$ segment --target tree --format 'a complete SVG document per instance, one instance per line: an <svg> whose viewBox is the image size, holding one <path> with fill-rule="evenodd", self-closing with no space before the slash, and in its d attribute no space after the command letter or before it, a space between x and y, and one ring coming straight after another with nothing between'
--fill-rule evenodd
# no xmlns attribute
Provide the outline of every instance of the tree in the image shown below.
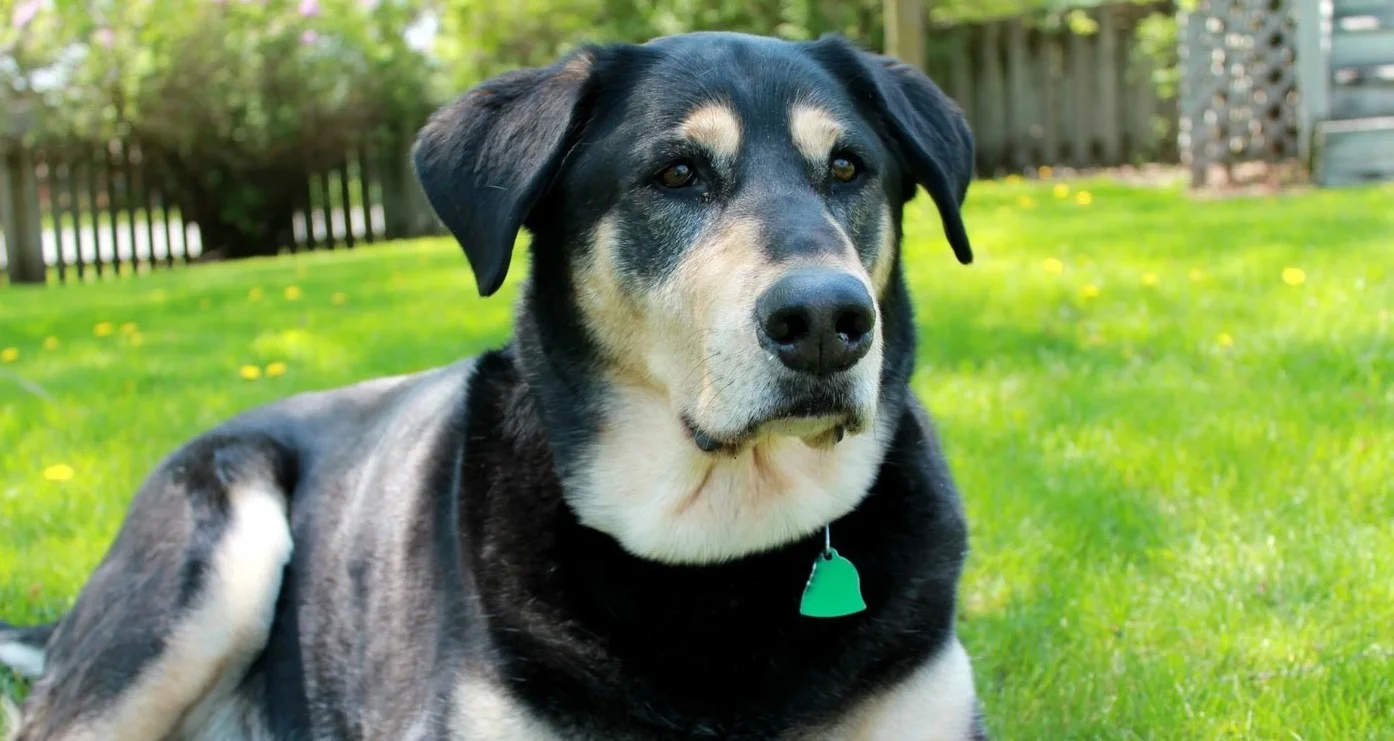
<svg viewBox="0 0 1394 741"><path fill-rule="evenodd" d="M401 133L419 125L429 110L429 64L422 54L408 47L404 32L422 9L412 0L52 0L40 3L30 27L43 26L51 35L17 44L28 53L10 85L43 100L40 135L52 141L104 144L113 139L134 143L181 213L198 224L205 249L220 249L229 257L271 253L288 241L292 213L305 186L304 173L338 165L352 147L396 143ZM45 72L58 82L40 89L33 62L46 62Z"/></svg>
<svg viewBox="0 0 1394 741"><path fill-rule="evenodd" d="M883 51L883 0L436 0L442 24L436 51L444 62L445 80L453 93L509 68L547 64L558 56L586 42L626 41L639 43L657 36L697 30L725 30L770 35L792 39L811 39L830 32L839 33L874 51ZM924 0L928 24L949 25L1030 12L1049 11L1065 19L1066 11L1119 0Z"/></svg>
<svg viewBox="0 0 1394 741"><path fill-rule="evenodd" d="M638 43L660 36L699 30L730 30L795 39L810 39L829 32L838 32L876 49L881 45L881 0L510 0L443 0L440 4L441 32L436 45L450 84L456 91L512 67L543 65L584 43L622 41Z"/></svg>

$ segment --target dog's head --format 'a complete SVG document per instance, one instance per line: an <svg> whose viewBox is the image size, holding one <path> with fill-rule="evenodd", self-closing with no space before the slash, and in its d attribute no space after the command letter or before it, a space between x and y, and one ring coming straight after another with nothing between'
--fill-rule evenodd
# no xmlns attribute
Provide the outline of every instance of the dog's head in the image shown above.
<svg viewBox="0 0 1394 741"><path fill-rule="evenodd" d="M948 239L960 262L972 260L959 209L971 177L972 139L958 108L925 76L906 65L858 50L837 37L802 44L734 34L702 33L582 50L548 68L516 70L481 85L438 113L422 132L415 153L418 176L435 211L463 246L483 295L501 287L520 227L533 232L533 270L519 332L530 331L539 373L552 375L540 400L543 416L558 427L563 472L576 474L576 456L596 457L595 439L626 434L618 428L661 414L685 438L695 476L709 458L750 456L759 470L761 443L830 451L846 436L874 439L890 363L907 368L911 332L898 269L901 208L921 185L937 204ZM651 439L633 441L639 457L665 433L639 425ZM752 551L791 535L749 538ZM608 399L598 407L577 408L581 397Z"/></svg>

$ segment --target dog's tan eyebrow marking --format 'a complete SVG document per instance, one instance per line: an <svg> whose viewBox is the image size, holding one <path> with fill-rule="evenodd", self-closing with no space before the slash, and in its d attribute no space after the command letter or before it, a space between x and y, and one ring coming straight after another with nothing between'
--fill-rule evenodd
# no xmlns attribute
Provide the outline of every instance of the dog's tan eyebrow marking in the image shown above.
<svg viewBox="0 0 1394 741"><path fill-rule="evenodd" d="M798 103L791 107L789 118L790 133L796 146L807 160L820 165L827 161L834 147L846 132L846 127L831 113L824 108L804 103Z"/></svg>
<svg viewBox="0 0 1394 741"><path fill-rule="evenodd" d="M728 104L720 102L711 102L703 105L691 112L679 126L679 131L682 136L705 148L720 159L733 160L740 151L742 134L741 123L735 112Z"/></svg>

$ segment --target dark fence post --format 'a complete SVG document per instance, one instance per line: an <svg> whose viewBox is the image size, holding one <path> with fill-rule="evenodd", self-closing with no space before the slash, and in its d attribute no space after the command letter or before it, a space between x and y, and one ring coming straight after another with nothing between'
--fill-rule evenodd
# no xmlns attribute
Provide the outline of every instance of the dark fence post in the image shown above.
<svg viewBox="0 0 1394 741"><path fill-rule="evenodd" d="M85 261L82 251L83 245L82 212L80 196L81 192L78 161L72 157L71 150L67 149L64 153L66 164L66 180L67 214L72 224L74 259L76 277L79 282L85 277Z"/></svg>
<svg viewBox="0 0 1394 741"><path fill-rule="evenodd" d="M1035 160L1032 126L1038 122L1037 89L1028 83L1028 30L1023 18L1017 17L1006 22L1006 60L1007 124L1006 131L1009 136L1003 159L1013 171L1018 172Z"/></svg>
<svg viewBox="0 0 1394 741"><path fill-rule="evenodd" d="M1094 109L1094 83L1096 70L1093 66L1093 56L1090 52L1090 38L1082 34L1071 31L1069 38L1070 75L1072 76L1073 108L1071 119L1073 138L1071 149L1071 164L1082 168L1093 164L1092 150L1095 116L1090 114Z"/></svg>
<svg viewBox="0 0 1394 741"><path fill-rule="evenodd" d="M355 150L354 155L358 167L357 171L360 188L360 197L362 202L364 229L364 242L372 244L376 238L373 214L374 207L373 184L374 171L372 167L369 147L367 143L363 143Z"/></svg>
<svg viewBox="0 0 1394 741"><path fill-rule="evenodd" d="M344 241L347 248L351 249L355 247L355 239L353 219L354 207L352 196L350 178L350 160L346 154L338 171L339 177L339 192L344 228Z"/></svg>
<svg viewBox="0 0 1394 741"><path fill-rule="evenodd" d="M301 205L305 231L304 247L309 251L315 251L318 246L318 240L315 233L315 217L314 201L312 191L312 183L313 175L307 170L301 174L297 183L297 198Z"/></svg>
<svg viewBox="0 0 1394 741"><path fill-rule="evenodd" d="M383 203L386 239L398 239L410 236L413 228L409 190L413 177L410 160L411 136L403 129L385 149L380 174Z"/></svg>
<svg viewBox="0 0 1394 741"><path fill-rule="evenodd" d="M1096 131L1101 143L1101 164L1108 166L1120 165L1123 159L1122 146L1121 119L1124 113L1120 100L1122 90L1120 84L1122 60L1119 49L1126 48L1126 43L1119 43L1120 30L1117 22L1118 8L1111 6L1102 6L1097 9L1098 25L1095 66L1098 72L1098 83L1096 108L1099 116Z"/></svg>
<svg viewBox="0 0 1394 741"><path fill-rule="evenodd" d="M122 273L122 261L120 249L119 226L119 215L121 207L121 196L118 184L120 173L119 144L114 140L107 140L102 147L105 169L105 181L106 208L108 216L108 230L112 251L111 267L114 274L118 276Z"/></svg>
<svg viewBox="0 0 1394 741"><path fill-rule="evenodd" d="M0 215L5 231L9 278L12 283L28 283L41 284L45 282L46 274L42 253L42 227L35 176L29 153L22 147L0 148L4 166L0 168Z"/></svg>
<svg viewBox="0 0 1394 741"><path fill-rule="evenodd" d="M88 212L91 222L94 264L96 275L100 278L103 274L103 259L101 249L101 231L102 227L100 219L101 207L99 184L104 161L104 150L90 150L88 154L88 165L86 169L88 197Z"/></svg>
<svg viewBox="0 0 1394 741"><path fill-rule="evenodd" d="M337 247L337 239L334 228L334 208L330 180L330 170L324 170L314 176L312 181L315 192L319 199L319 210L322 214L325 231L324 242L331 251Z"/></svg>

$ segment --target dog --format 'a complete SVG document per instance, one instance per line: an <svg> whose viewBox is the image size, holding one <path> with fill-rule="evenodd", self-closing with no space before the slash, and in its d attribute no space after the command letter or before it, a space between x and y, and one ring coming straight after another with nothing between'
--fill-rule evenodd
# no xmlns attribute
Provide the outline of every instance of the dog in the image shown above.
<svg viewBox="0 0 1394 741"><path fill-rule="evenodd" d="M931 197L959 262L973 259L960 211L972 177L973 137L958 107L922 72L832 35L803 43L729 33L690 33L634 44L588 45L547 67L516 70L482 83L434 114L418 134L412 155L417 178L435 213L462 246L482 296L501 289L519 233L530 233L531 268L518 298L514 338L500 349L438 369L301 395L249 411L188 442L160 463L138 490L116 539L67 614L54 625L0 632L0 656L35 677L16 735L20 741L221 741L390 739L470 741L966 741L987 738L970 659L955 633L956 594L969 539L964 512L931 422L909 389L917 339L901 252L901 211L921 186Z"/></svg>

